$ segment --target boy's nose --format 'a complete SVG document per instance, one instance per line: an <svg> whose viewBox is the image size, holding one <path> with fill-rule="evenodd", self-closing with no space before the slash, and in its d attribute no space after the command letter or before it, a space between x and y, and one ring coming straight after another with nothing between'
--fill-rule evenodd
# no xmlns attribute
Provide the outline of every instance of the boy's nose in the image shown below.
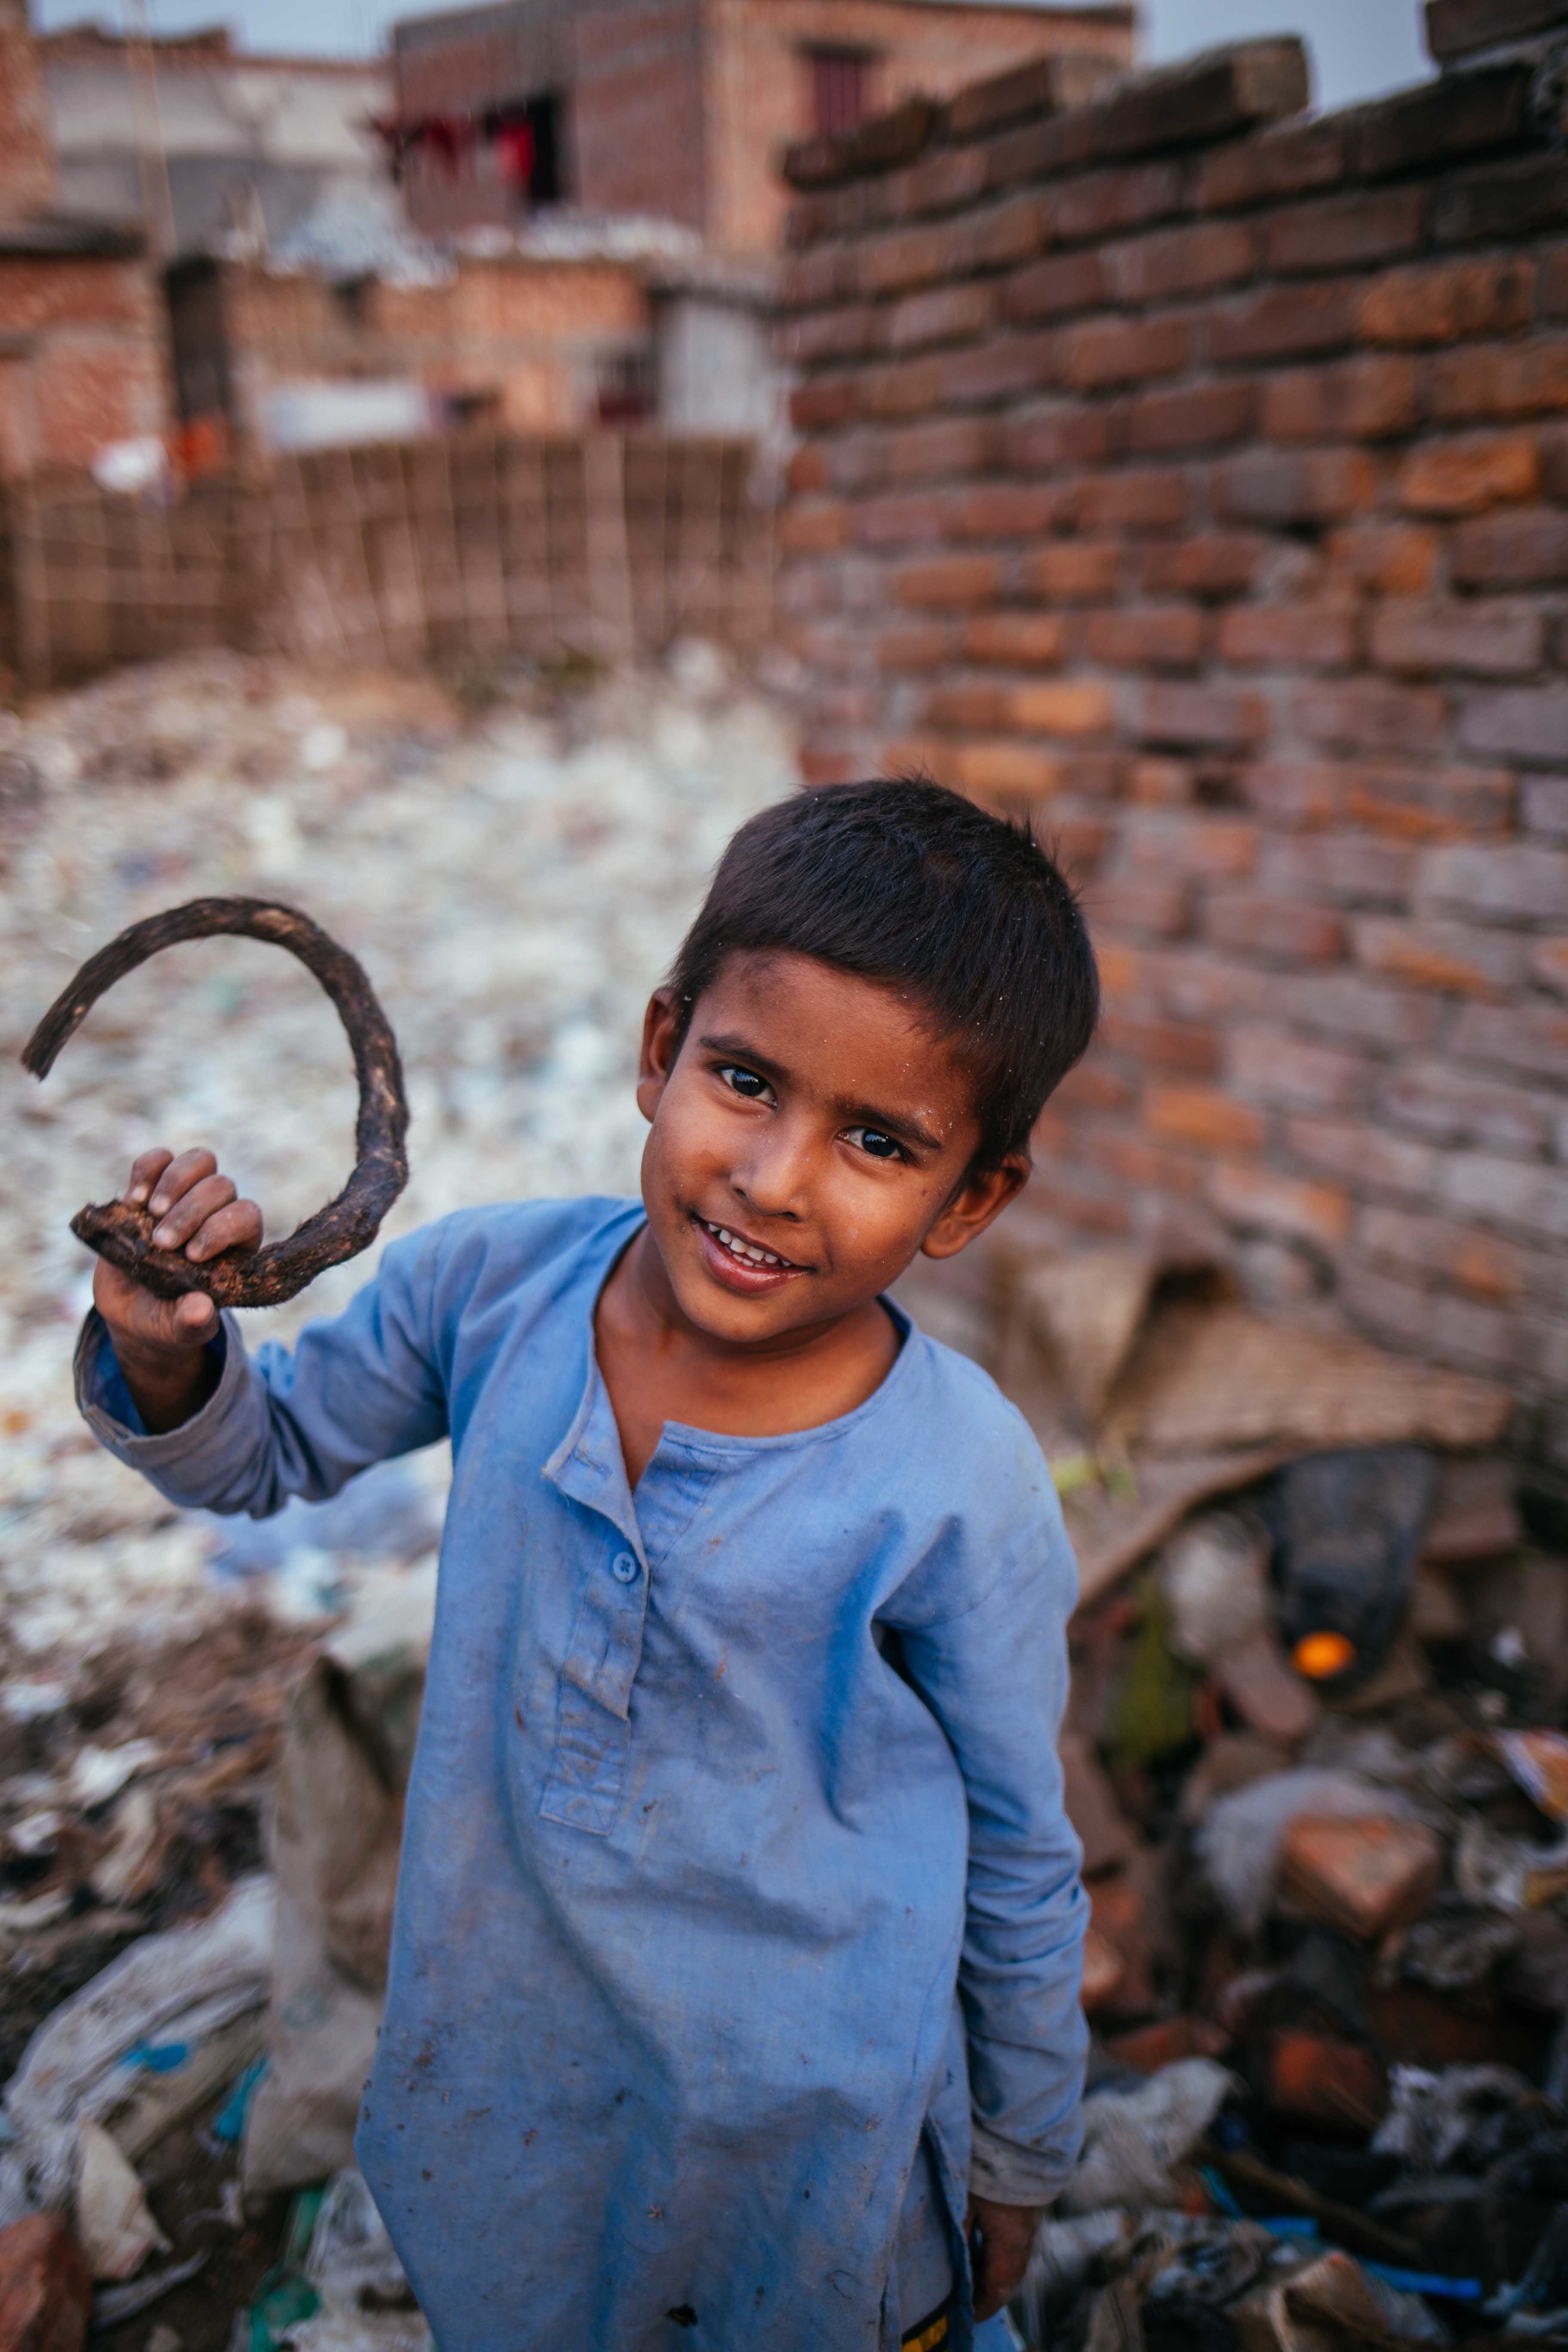
<svg viewBox="0 0 1568 2352"><path fill-rule="evenodd" d="M805 1214L809 1188L810 1154L804 1139L794 1138L775 1128L765 1139L760 1138L743 1163L731 1171L731 1182L737 1196L749 1203L759 1214L799 1219Z"/></svg>

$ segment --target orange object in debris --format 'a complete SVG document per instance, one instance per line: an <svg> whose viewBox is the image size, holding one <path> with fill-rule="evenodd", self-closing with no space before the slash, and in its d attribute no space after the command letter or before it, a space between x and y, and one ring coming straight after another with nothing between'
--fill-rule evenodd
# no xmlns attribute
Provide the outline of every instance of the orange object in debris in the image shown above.
<svg viewBox="0 0 1568 2352"><path fill-rule="evenodd" d="M1368 2133L1374 2129L1387 2108L1387 2078L1375 2054L1364 2046L1310 2029L1288 2028L1279 2032L1269 2054L1266 2095L1268 2104L1280 2113L1342 2129Z"/></svg>
<svg viewBox="0 0 1568 2352"><path fill-rule="evenodd" d="M1279 1892L1313 1917L1363 1941L1372 1941L1421 1916L1439 1889L1443 1874L1443 1848L1430 1829L1416 1822L1381 1816L1358 1817L1301 1814L1289 1823L1280 1851Z"/></svg>
<svg viewBox="0 0 1568 2352"><path fill-rule="evenodd" d="M1343 1634L1328 1630L1304 1635L1294 1647L1292 1661L1298 1672L1310 1680L1331 1679L1346 1672L1356 1662L1355 1645Z"/></svg>

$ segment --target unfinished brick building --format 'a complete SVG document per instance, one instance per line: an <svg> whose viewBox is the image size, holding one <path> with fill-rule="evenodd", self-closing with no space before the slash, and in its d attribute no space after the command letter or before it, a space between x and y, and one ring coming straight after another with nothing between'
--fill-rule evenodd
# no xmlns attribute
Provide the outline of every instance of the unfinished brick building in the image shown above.
<svg viewBox="0 0 1568 2352"><path fill-rule="evenodd" d="M416 226L433 233L484 224L509 225L531 206L568 200L594 212L647 214L683 223L725 251L765 254L777 248L785 201L777 165L790 142L847 130L916 91L946 96L973 79L1045 57L1071 58L1083 91L1131 61L1135 15L1131 5L1035 6L1026 0L499 0L499 5L404 19L393 31L393 62L408 209Z"/></svg>
<svg viewBox="0 0 1568 2352"><path fill-rule="evenodd" d="M55 156L47 102L24 0L0 0L0 478L88 464L107 442L161 429L167 415L161 299L139 229L58 215Z"/></svg>
<svg viewBox="0 0 1568 2352"><path fill-rule="evenodd" d="M1263 41L1129 82L1090 106L1063 109L1051 68L1030 69L795 158L788 337L799 375L784 602L811 681L810 780L919 766L994 803L1032 812L1085 887L1106 986L1101 1039L1041 1123L1032 1213L1047 1232L1140 1236L1226 1257L1263 1296L1517 1385L1537 1460L1568 1473L1568 219L1558 56L1568 8L1547 0L1432 0L1427 25L1441 79L1348 114L1312 120L1300 47Z"/></svg>

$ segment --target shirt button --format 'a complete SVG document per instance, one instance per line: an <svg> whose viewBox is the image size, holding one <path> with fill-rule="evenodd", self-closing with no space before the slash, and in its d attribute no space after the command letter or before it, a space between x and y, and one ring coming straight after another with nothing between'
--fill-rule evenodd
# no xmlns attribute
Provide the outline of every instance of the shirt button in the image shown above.
<svg viewBox="0 0 1568 2352"><path fill-rule="evenodd" d="M638 1564L631 1553L624 1552L616 1557L612 1564L612 1573L616 1580L624 1584L629 1584L637 1580L639 1573Z"/></svg>

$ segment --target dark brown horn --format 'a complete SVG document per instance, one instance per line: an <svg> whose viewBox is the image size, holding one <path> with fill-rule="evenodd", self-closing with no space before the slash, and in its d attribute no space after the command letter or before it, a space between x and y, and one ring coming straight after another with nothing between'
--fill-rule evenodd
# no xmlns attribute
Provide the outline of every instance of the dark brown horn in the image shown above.
<svg viewBox="0 0 1568 2352"><path fill-rule="evenodd" d="M164 1299L199 1290L223 1307L272 1307L295 1296L322 1272L366 1249L408 1178L405 1142L408 1115L399 1054L389 1024L361 964L306 916L284 904L243 898L199 898L131 926L86 961L36 1028L21 1056L24 1066L42 1080L92 1004L114 983L159 950L184 940L234 933L276 943L296 955L316 977L336 1007L352 1048L359 1087L355 1167L340 1194L284 1240L252 1252L231 1249L203 1264L151 1244L155 1219L148 1210L119 1201L84 1207L72 1221L72 1232L112 1265Z"/></svg>

